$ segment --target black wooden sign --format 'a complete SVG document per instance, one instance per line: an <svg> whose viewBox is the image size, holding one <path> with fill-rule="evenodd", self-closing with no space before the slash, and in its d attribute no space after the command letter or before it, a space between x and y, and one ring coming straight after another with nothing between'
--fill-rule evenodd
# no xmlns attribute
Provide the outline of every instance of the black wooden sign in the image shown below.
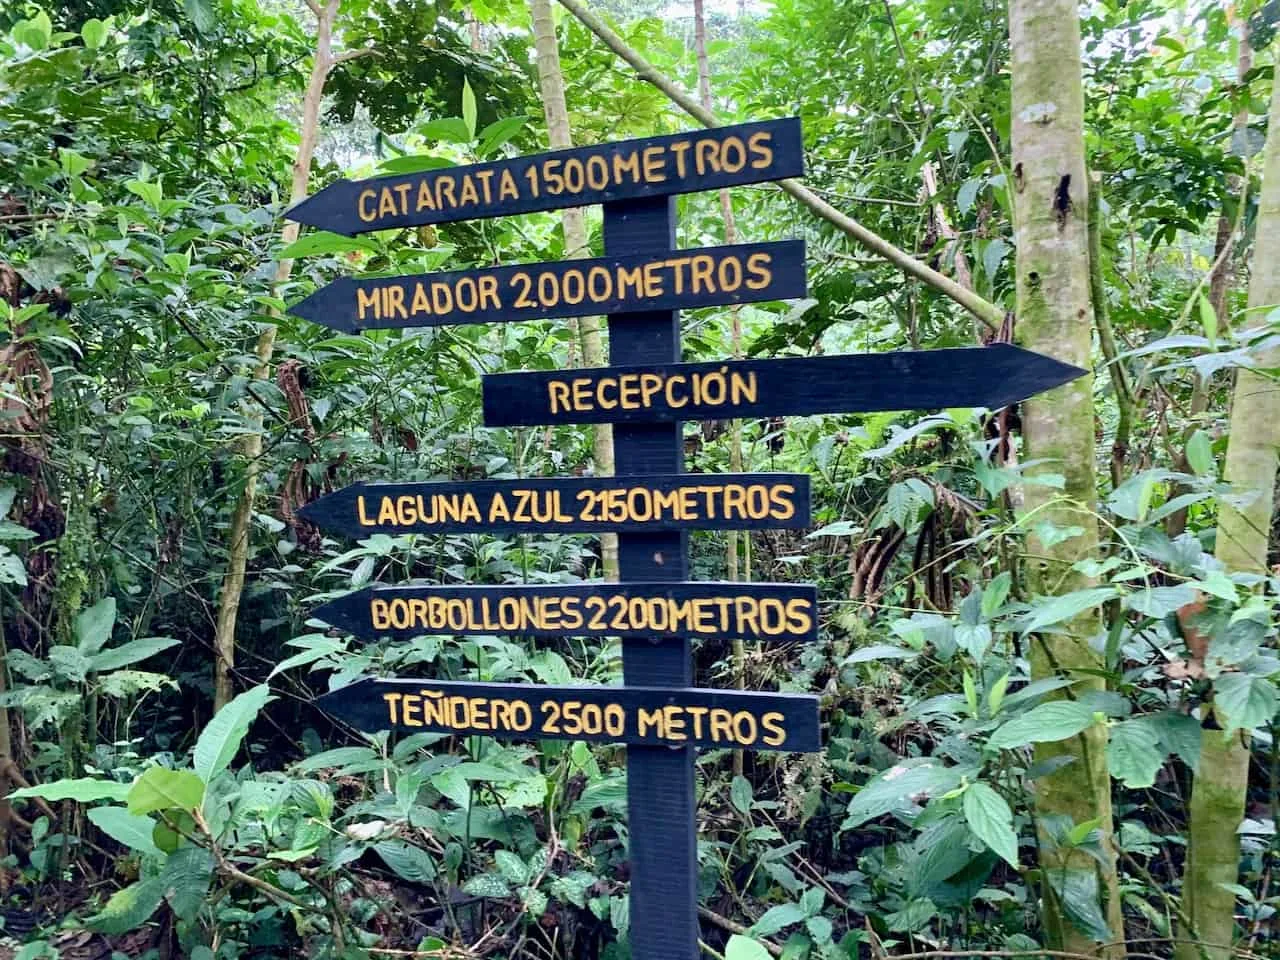
<svg viewBox="0 0 1280 960"><path fill-rule="evenodd" d="M799 118L791 118L569 149L497 161L359 181L339 180L292 208L285 216L301 223L347 235L392 228L516 214L609 202L623 199L695 192L801 176L804 166Z"/></svg>
<svg viewBox="0 0 1280 960"><path fill-rule="evenodd" d="M813 586L775 583L716 583L712 582L592 583L547 585L371 586L335 599L315 609L313 616L365 639L427 635L515 635L531 637L649 637L736 638L777 642L816 640L818 625L816 590Z"/></svg>
<svg viewBox="0 0 1280 960"><path fill-rule="evenodd" d="M339 278L289 308L288 313L337 330L404 328L589 316L598 314L702 307L804 297L806 290L804 243L799 240L752 244L415 275L363 279Z"/></svg>
<svg viewBox="0 0 1280 960"><path fill-rule="evenodd" d="M810 524L809 476L802 474L716 474L615 478L603 477L424 483L357 483L310 503L299 511L308 522L353 538L365 538L373 534L516 532L588 533L617 530L744 529L804 528Z"/></svg>
<svg viewBox="0 0 1280 960"><path fill-rule="evenodd" d="M327 712L368 733L389 730L487 736L515 739L562 739L658 746L683 746L801 752L819 750L818 698L810 695L720 691L704 689L584 686L574 687L402 679L366 679L322 696L317 703Z"/></svg>
<svg viewBox="0 0 1280 960"><path fill-rule="evenodd" d="M994 410L1073 380L1086 371L1054 359L1007 344L984 347L709 363L648 364L561 371L494 374L483 376L484 419L487 426L537 425L561 423L640 422L839 413L983 406Z"/></svg>

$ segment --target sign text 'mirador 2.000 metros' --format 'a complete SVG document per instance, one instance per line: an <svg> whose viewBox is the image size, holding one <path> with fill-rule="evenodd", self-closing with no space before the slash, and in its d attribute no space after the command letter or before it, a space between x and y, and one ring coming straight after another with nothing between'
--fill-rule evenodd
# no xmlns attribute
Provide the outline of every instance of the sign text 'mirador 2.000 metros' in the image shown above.
<svg viewBox="0 0 1280 960"><path fill-rule="evenodd" d="M816 587L796 584L707 582L591 583L545 585L405 585L369 587L341 596L313 610L315 617L365 639L427 635L513 635L533 637L596 637L647 638L665 636L713 639L728 637L775 642L809 642L817 639L818 619Z"/></svg>
<svg viewBox="0 0 1280 960"><path fill-rule="evenodd" d="M299 511L309 523L360 539L375 534L495 532L588 533L617 530L680 530L695 525L701 529L790 529L807 527L810 522L809 477L804 474L682 474L626 478L596 477L420 483L357 483L312 502Z"/></svg>
<svg viewBox="0 0 1280 960"><path fill-rule="evenodd" d="M800 122L796 118L775 120L576 148L483 163L359 181L340 180L292 208L286 215L297 222L348 235L384 229L542 211L645 197L703 191L801 176L804 170Z"/></svg>
<svg viewBox="0 0 1280 960"><path fill-rule="evenodd" d="M809 695L722 691L705 689L583 686L573 687L401 679L363 680L325 695L320 701L327 711L368 732L387 730L490 736L518 739L565 739L661 746L687 746L800 752L819 749L818 699Z"/></svg>
<svg viewBox="0 0 1280 960"><path fill-rule="evenodd" d="M652 310L671 310L795 298L806 295L803 240L700 248L647 255L596 258L404 276L357 279L346 277L337 279L289 308L289 313L338 330L403 328L561 318Z"/></svg>

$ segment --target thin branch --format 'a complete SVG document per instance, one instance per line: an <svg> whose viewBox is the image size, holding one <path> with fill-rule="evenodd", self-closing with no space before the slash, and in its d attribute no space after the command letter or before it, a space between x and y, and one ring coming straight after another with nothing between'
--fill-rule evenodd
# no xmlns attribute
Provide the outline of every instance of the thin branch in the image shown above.
<svg viewBox="0 0 1280 960"><path fill-rule="evenodd" d="M698 911L700 916L726 931L732 934L747 935L748 928L740 923L716 913L705 906L699 905ZM765 940L757 940L773 957L781 957L783 953L783 948Z"/></svg>
<svg viewBox="0 0 1280 960"><path fill-rule="evenodd" d="M342 52L333 57L331 64L335 66L345 62L367 56L382 56L381 52L373 47L364 47Z"/></svg>
<svg viewBox="0 0 1280 960"><path fill-rule="evenodd" d="M782 179L778 186L813 212L906 273L939 291L968 311L992 330L998 330L1005 316L1002 309L928 266L824 201L815 193L794 179ZM709 128L720 126L720 120L654 67L601 20L576 0L558 1L615 53L635 69L640 78L652 84L684 111Z"/></svg>

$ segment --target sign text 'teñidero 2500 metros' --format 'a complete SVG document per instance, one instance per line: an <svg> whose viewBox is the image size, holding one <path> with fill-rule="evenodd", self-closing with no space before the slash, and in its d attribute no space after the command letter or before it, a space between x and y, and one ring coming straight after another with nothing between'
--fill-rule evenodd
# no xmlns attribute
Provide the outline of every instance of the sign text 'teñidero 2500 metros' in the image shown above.
<svg viewBox="0 0 1280 960"><path fill-rule="evenodd" d="M725 691L701 689L594 686L569 687L395 678L364 680L325 695L318 701L328 713L344 718L367 733L388 730L469 735L477 734L514 739L564 739L662 746L685 746L802 752L819 749L818 698L812 695Z"/></svg>

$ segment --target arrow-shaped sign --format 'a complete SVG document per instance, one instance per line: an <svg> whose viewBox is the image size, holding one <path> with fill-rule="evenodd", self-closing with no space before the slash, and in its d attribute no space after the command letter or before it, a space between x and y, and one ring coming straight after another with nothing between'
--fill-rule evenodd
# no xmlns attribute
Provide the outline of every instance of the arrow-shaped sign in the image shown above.
<svg viewBox="0 0 1280 960"><path fill-rule="evenodd" d="M423 483L359 482L307 504L300 512L309 523L358 539L376 534L533 532L588 533L623 530L664 531L689 529L791 529L809 526L809 476L804 474L765 474L686 474L619 478L598 477Z"/></svg>
<svg viewBox="0 0 1280 960"><path fill-rule="evenodd" d="M568 687L394 678L362 680L319 697L319 707L368 733L390 730L468 735L475 734L514 739L564 739L644 745L810 752L820 749L817 697L803 694L724 691L688 688L611 687L595 686Z"/></svg>
<svg viewBox="0 0 1280 960"><path fill-rule="evenodd" d="M803 175L804 168L800 122L798 117L548 152L504 160L357 181L339 180L291 208L285 216L300 223L350 236L376 230L534 212L638 198L712 190Z"/></svg>
<svg viewBox="0 0 1280 960"><path fill-rule="evenodd" d="M338 330L402 328L575 317L640 311L671 310L804 297L806 290L803 240L723 246L645 255L538 263L505 267L367 279L339 278L288 309L289 313Z"/></svg>
<svg viewBox="0 0 1280 960"><path fill-rule="evenodd" d="M533 637L604 637L641 638L658 637L737 638L778 642L813 641L818 636L817 589L810 585L775 583L684 582L618 583L591 582L559 585L457 586L404 585L367 587L327 602L314 611L313 616L369 641L381 636L408 637L423 635L515 635Z"/></svg>
<svg viewBox="0 0 1280 960"><path fill-rule="evenodd" d="M1073 380L1086 372L1076 367L1005 343L984 347L762 360L642 365L560 371L487 374L482 378L485 426L510 426L566 423L639 422L973 407L997 409Z"/></svg>

